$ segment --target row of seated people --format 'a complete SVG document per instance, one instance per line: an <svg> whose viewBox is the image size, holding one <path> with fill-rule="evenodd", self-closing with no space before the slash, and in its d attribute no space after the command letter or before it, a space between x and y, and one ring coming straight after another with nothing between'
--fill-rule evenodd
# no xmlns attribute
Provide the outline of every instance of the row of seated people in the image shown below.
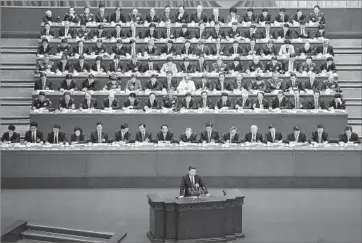
<svg viewBox="0 0 362 243"><path fill-rule="evenodd" d="M184 133L177 139L169 129L168 125L165 124L161 125L161 131L156 133L156 137L152 137L152 133L148 132L144 123L139 124L139 130L133 138L127 124L122 124L119 131L115 132L113 139L109 137L107 132L103 128L103 124L97 121L96 129L90 133L88 139L79 126L74 127L74 133L70 135L70 139L68 139L66 134L60 130L60 124L53 125L53 129L45 138L42 132L38 130L38 124L34 121L30 123L30 130L25 133L25 143L65 144L92 143L156 143L221 143L265 143L269 144L282 143L307 144L308 142L312 144L329 144L329 139L328 134L324 129L323 125L318 125L316 131L311 133L309 140L297 125L293 127L293 132L285 136L281 133L276 131L273 125L268 126L269 131L263 136L256 125L252 125L249 132L245 134L244 139L240 136L235 126L230 127L229 131L220 136L218 132L213 129L213 124L208 121L205 125L205 130L199 135L193 132L191 128L186 128ZM352 132L352 127L347 126L344 132L339 137L339 143L361 143L357 133ZM7 132L4 133L1 139L2 142L13 143L20 143L20 135L15 132L15 126L10 125Z"/></svg>
<svg viewBox="0 0 362 243"><path fill-rule="evenodd" d="M50 61L48 56L37 63L34 72L36 73L45 73L61 75L63 74L94 73L131 73L138 73L155 74L159 73L163 75L170 71L173 75L180 73L188 74L197 73L219 73L223 72L232 73L244 73L248 74L253 73L257 74L278 72L282 74L289 73L299 73L303 75L307 75L307 73L314 72L324 74L336 72L336 66L333 57L327 57L326 61L318 66L315 64L310 56L306 57L305 62L297 63L295 54L291 54L289 58L281 62L274 56L264 65L259 56L254 56L244 67L244 63L239 56L234 57L232 61L228 64L224 62L224 58L219 56L214 63L205 59L204 55L199 56L199 59L195 61L190 59L188 56L183 57L181 63L175 63L172 56L168 56L162 66L158 65L152 56L141 62L136 55L133 55L130 60L122 60L119 55L115 55L112 61L105 65L103 57L97 56L93 64L86 61L84 56L80 56L76 62L70 61L68 55L63 55L57 63Z"/></svg>
<svg viewBox="0 0 362 243"><path fill-rule="evenodd" d="M129 28L122 27L122 24L116 24L114 28L112 29L105 28L104 24L100 24L93 30L87 27L85 23L81 23L79 28L72 28L67 20L62 27L58 31L58 33L52 28L50 23L45 23L43 28L40 33L40 37L49 39L54 38L64 38L90 40L91 39L114 39L137 38L142 39L146 38L159 39L177 39L182 38L187 40L194 39L208 39L210 40L219 38L228 40L233 39L245 40L250 39L322 39L326 37L325 25L319 25L316 30L306 28L306 22L301 22L299 27L292 29L289 24L283 24L282 29L278 29L273 31L270 29L271 23L267 22L260 31L255 25L250 25L248 30L239 27L237 23L233 23L228 29L222 28L219 22L215 23L212 28L206 28L205 23L199 23L198 28L191 28L186 24L182 24L181 29L172 27L168 23L165 27L157 28L156 24L152 23L148 26L148 30L142 28L140 32L135 24L131 24Z"/></svg>
<svg viewBox="0 0 362 243"><path fill-rule="evenodd" d="M222 46L219 38L213 45L205 44L204 40L199 40L196 46L192 46L190 41L186 40L182 47L175 46L173 40L168 40L166 44L160 47L155 45L154 40L149 40L146 46L138 46L134 40L131 40L129 46L125 46L122 40L118 39L114 45L107 48L101 39L100 39L90 47L86 47L83 40L77 41L76 47L69 44L67 39L62 39L61 44L54 46L50 45L48 39L43 39L37 50L37 55L67 55L76 58L80 56L100 56L109 58L115 55L130 57L134 55L149 56L169 55L178 56L186 56L193 55L198 56L202 55L209 56L249 56L256 55L264 57L273 56L283 56L288 57L293 54L300 56L334 56L334 51L333 47L329 45L329 40L324 40L322 45L312 47L310 43L306 42L302 47L297 48L292 44L290 40L285 40L283 45L279 47L275 45L273 40L269 40L266 44L261 45L257 44L255 39L251 39L249 43L243 47L240 43L236 40L229 44Z"/></svg>
<svg viewBox="0 0 362 243"><path fill-rule="evenodd" d="M138 99L135 93L130 93L122 105L113 92L109 93L107 98L100 100L93 98L90 92L86 92L84 98L82 99L78 108L81 110L97 109L114 110L120 109L125 110L134 109L132 110L141 109L145 111L150 111L160 109L173 109L174 112L179 111L193 109L210 110L208 109L223 110L236 109L240 110L245 109L267 109L271 110L290 109L326 109L330 110L339 109L345 109L346 106L341 94L336 93L333 99L327 104L321 99L319 91L314 91L313 97L307 98L300 97L300 93L295 91L293 97L289 98L285 95L283 91L279 91L274 99L270 101L266 100L264 92L258 92L255 99L249 99L249 92L244 92L235 100L231 99L227 93L222 93L219 99L214 102L208 97L207 91L203 91L200 98L194 99L189 92L180 100L171 93L158 99L155 93L150 92L149 97L146 101L142 102ZM45 92L41 91L38 98L34 100L32 106L33 110L56 110L52 106L52 102L47 98ZM63 96L59 101L57 108L62 111L68 109L76 109L76 102L69 92L64 92Z"/></svg>
<svg viewBox="0 0 362 243"><path fill-rule="evenodd" d="M260 15L256 14L252 8L248 8L243 16L237 14L238 11L236 7L231 7L229 10L229 14L226 18L219 15L219 8L214 8L211 16L207 16L203 11L202 5L198 5L195 13L190 14L186 12L184 5L179 5L177 13L172 13L170 6L165 6L162 14L157 16L155 8L150 8L149 13L142 15L136 7L131 10L133 11L126 16L122 15L120 7L116 7L114 13L108 15L105 11L105 6L102 4L99 5L99 11L95 14L90 13L90 8L85 6L83 14L76 14L73 7L70 8L68 13L65 13L63 21L68 21L74 23L84 23L88 22L107 23L120 23L133 22L138 24L167 22L178 23L213 23L217 22L226 23L241 23L245 24L250 23L258 23L260 24L273 21L277 23L299 23L302 21L306 21L319 24L325 24L326 22L324 14L320 10L319 6L315 5L312 12L306 15L305 15L301 9L298 9L295 14L290 15L286 14L286 8L280 8L277 16L273 17L266 8L262 9ZM44 17L42 18L42 22L61 22L60 16L55 17L50 10L47 10Z"/></svg>
<svg viewBox="0 0 362 243"><path fill-rule="evenodd" d="M226 76L224 72L219 73L216 81L209 80L207 76L203 75L200 81L196 82L192 80L189 74L185 75L181 81L174 79L171 71L166 71L166 77L160 80L157 74L151 74L150 79L143 83L138 79L136 74L132 74L130 79L126 81L120 79L114 74L110 74L109 78L103 87L93 74L89 74L87 78L80 82L74 81L72 74L66 74L65 79L60 84L58 90L62 92L67 91L73 92L76 91L96 91L100 90L109 91L115 91L119 92L123 90L127 92L139 92L144 91L151 92L160 91L164 93L171 91L179 93L183 93L187 92L191 93L205 91L211 92L215 91L232 92L237 93L245 91L261 91L269 93L279 90L287 91L299 90L305 92L314 90L323 91L329 90L329 92L333 91L338 93L342 92L338 83L338 75L335 73L329 76L327 80L320 80L316 78L316 74L311 71L308 75L308 79L302 80L298 80L296 73L291 73L289 79L279 79L279 72L273 72L271 79L263 79L260 75L256 75L254 80L244 79L242 73L237 73L234 81L227 81L225 78ZM40 79L35 81L34 86L34 90L54 90L52 81L47 78L47 74L41 72Z"/></svg>

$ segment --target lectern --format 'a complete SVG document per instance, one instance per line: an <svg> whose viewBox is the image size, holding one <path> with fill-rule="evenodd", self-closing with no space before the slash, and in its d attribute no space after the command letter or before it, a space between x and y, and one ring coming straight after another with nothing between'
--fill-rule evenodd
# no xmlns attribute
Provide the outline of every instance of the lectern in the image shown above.
<svg viewBox="0 0 362 243"><path fill-rule="evenodd" d="M167 242L196 241L200 240L205 241L225 241L232 240L239 237L244 237L242 229L242 212L244 197L239 190L233 189L224 191L224 196L199 197L195 198L169 198L159 195L147 195L150 208L150 216L148 238L153 242Z"/></svg>

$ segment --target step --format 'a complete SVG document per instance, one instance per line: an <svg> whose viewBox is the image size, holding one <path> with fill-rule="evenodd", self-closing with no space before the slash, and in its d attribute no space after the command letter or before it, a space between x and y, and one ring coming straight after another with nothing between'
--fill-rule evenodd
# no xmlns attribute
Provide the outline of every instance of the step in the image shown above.
<svg viewBox="0 0 362 243"><path fill-rule="evenodd" d="M16 65L12 64L8 65L3 65L3 63L0 67L1 70L17 71L29 70L33 71L35 67L35 64L32 64L32 65L29 63L25 65Z"/></svg>
<svg viewBox="0 0 362 243"><path fill-rule="evenodd" d="M27 224L27 228L30 230L34 230L41 231L56 233L67 234L75 235L85 237L99 238L104 239L108 239L113 236L113 233L102 232L98 232L85 230L79 230L66 228L62 227L48 226L33 224Z"/></svg>
<svg viewBox="0 0 362 243"><path fill-rule="evenodd" d="M42 241L34 240L26 239L22 239L16 242L17 243L53 243L50 241Z"/></svg>
<svg viewBox="0 0 362 243"><path fill-rule="evenodd" d="M346 109L348 112L348 117L351 118L362 118L362 107L360 106L354 106L350 105L348 106L347 104Z"/></svg>
<svg viewBox="0 0 362 243"><path fill-rule="evenodd" d="M0 57L0 63L2 64L17 63L15 64L24 63L29 63L35 66L36 60L36 56L32 54L21 53L13 54L7 54L3 52L2 51L2 55Z"/></svg>
<svg viewBox="0 0 362 243"><path fill-rule="evenodd" d="M0 106L0 112L3 118L4 117L28 117L29 115L30 109L31 111L31 106L29 105L27 106Z"/></svg>
<svg viewBox="0 0 362 243"><path fill-rule="evenodd" d="M349 98L361 98L362 96L362 89L360 88L343 88L343 94L344 98L348 97Z"/></svg>
<svg viewBox="0 0 362 243"><path fill-rule="evenodd" d="M53 233L40 231L27 230L21 233L21 234L23 238L28 239L39 240L44 241L67 242L74 242L91 243L95 243L106 242L106 239L94 238L77 236L75 235L70 235L57 233Z"/></svg>
<svg viewBox="0 0 362 243"><path fill-rule="evenodd" d="M26 46L36 46L39 40L40 39L28 38L2 38L0 43L0 47L3 48L11 47Z"/></svg>
<svg viewBox="0 0 362 243"><path fill-rule="evenodd" d="M361 47L362 45L362 40L360 39L331 39L330 41L330 45L334 46L347 47L352 47L356 46Z"/></svg>
<svg viewBox="0 0 362 243"><path fill-rule="evenodd" d="M16 129L16 132L20 133L20 136L23 137L25 136L26 131L30 130L29 129L30 120L25 121L27 122L15 122L17 121L11 122L1 122L0 127L0 134L2 134L7 131L8 131L8 126L11 124L15 125Z"/></svg>
<svg viewBox="0 0 362 243"><path fill-rule="evenodd" d="M11 96L24 97L24 98L28 97L32 95L33 88L33 84L29 84L14 86L7 86L3 84L1 84L0 87L0 97L2 97L2 98Z"/></svg>
<svg viewBox="0 0 362 243"><path fill-rule="evenodd" d="M362 75L362 71L360 70L351 70L353 71L347 70L338 70L338 74L340 79L347 80L361 80Z"/></svg>
<svg viewBox="0 0 362 243"><path fill-rule="evenodd" d="M30 79L30 77L33 81L34 83L34 70L35 64L32 69L33 70L1 70L1 78L2 80L13 79Z"/></svg>
<svg viewBox="0 0 362 243"><path fill-rule="evenodd" d="M357 64L361 65L362 63L362 58L360 54L352 54L354 55L348 54L336 54L334 58L336 65L345 64Z"/></svg>

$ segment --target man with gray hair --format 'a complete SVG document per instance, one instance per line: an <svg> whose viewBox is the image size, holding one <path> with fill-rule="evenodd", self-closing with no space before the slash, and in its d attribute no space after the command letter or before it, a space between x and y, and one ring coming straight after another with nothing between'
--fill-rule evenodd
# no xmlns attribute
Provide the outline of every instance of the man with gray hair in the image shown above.
<svg viewBox="0 0 362 243"><path fill-rule="evenodd" d="M198 5L196 9L196 13L194 13L191 15L190 22L193 23L199 23L201 22L206 23L207 21L207 17L203 12L203 7L200 5Z"/></svg>
<svg viewBox="0 0 362 243"><path fill-rule="evenodd" d="M250 129L250 132L246 133L245 136L244 142L255 143L261 142L263 141L263 137L261 133L261 132L258 131L258 129L257 125L252 125Z"/></svg>

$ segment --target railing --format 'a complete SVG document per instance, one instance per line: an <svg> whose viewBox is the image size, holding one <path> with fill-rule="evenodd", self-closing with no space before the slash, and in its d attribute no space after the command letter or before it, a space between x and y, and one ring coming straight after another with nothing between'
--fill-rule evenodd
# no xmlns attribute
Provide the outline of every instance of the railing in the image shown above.
<svg viewBox="0 0 362 243"><path fill-rule="evenodd" d="M219 0L109 0L105 1L89 0L63 0L57 1L53 0L43 1L14 1L0 1L2 7L8 7L82 7L87 6L97 8L102 2L107 7L112 8L117 6L126 7L163 7L168 5L174 8L180 5L184 5L186 7L193 8L200 4L206 7L214 7L229 8L233 6L242 8L255 7L298 8L313 8L313 6L318 5L322 8L362 8L362 0L336 1L328 1L308 0L304 1L300 0L285 0L281 1L271 0L248 0L250 1L242 0L227 1Z"/></svg>

